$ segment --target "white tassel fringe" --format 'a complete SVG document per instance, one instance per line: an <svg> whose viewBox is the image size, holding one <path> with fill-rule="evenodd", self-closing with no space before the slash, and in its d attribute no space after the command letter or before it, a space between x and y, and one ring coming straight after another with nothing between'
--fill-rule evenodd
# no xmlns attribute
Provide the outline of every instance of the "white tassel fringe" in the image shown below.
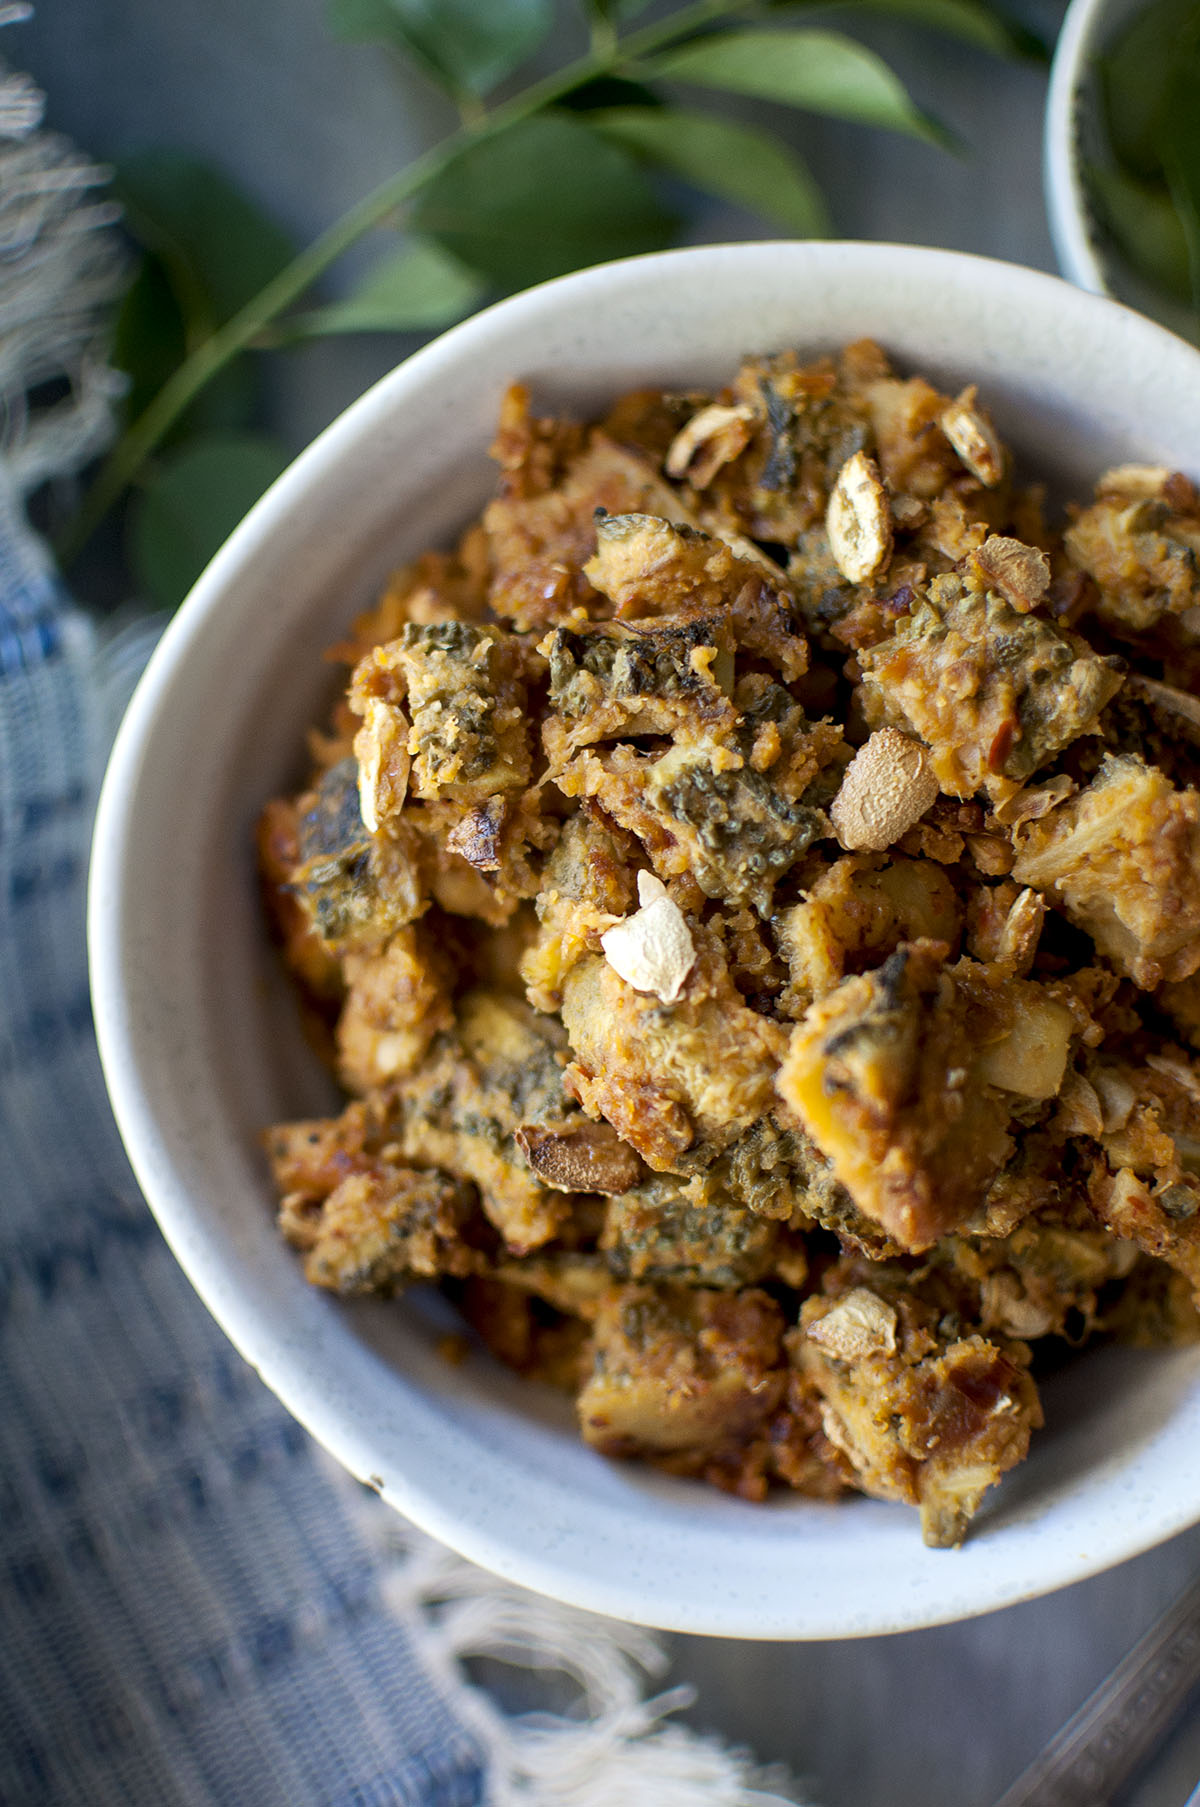
<svg viewBox="0 0 1200 1807"><path fill-rule="evenodd" d="M663 1674L668 1660L653 1633L547 1600L480 1570L394 1517L384 1529L390 1557L383 1594L406 1624L415 1649L481 1745L487 1766L487 1807L796 1807L808 1800L785 1773L760 1770L748 1754L681 1725L666 1722L669 1715L692 1704L692 1690L681 1687L647 1697L646 1680ZM564 1679L578 1697L574 1712L509 1715L465 1675L462 1663L481 1656ZM372 1513L373 1534L379 1536L379 1519Z"/></svg>
<svg viewBox="0 0 1200 1807"><path fill-rule="evenodd" d="M667 1720L693 1701L690 1689L678 1688L647 1697L646 1684L668 1666L660 1642L649 1632L548 1601L477 1569L392 1516L384 1527L389 1556L384 1594L405 1623L416 1651L478 1741L488 1769L488 1807L795 1807L805 1799L785 1775L760 1771L746 1753ZM45 101L29 78L0 71L0 206L0 463L17 494L27 494L47 478L74 472L107 443L124 380L105 365L103 326L123 282L126 265L113 226L118 209L91 197L107 176L53 134L36 134ZM508 1715L464 1673L463 1662L482 1656L557 1677L569 1684L578 1698L574 1714ZM160 624L141 621L123 625L100 646L103 687L116 717ZM31 411L27 393L41 383L66 378L68 398ZM0 26L29 15L26 5L0 1Z"/></svg>
<svg viewBox="0 0 1200 1807"><path fill-rule="evenodd" d="M120 213L114 204L93 198L108 173L80 156L63 137L35 131L41 120L45 99L27 76L8 72L0 64L0 456L17 494L28 495L49 477L70 474L96 455L112 437L114 405L124 390L124 378L106 366L105 354L111 310L126 277L126 259L113 225ZM66 382L67 395L46 405L30 407L29 394L42 384ZM0 26L28 17L28 6L0 3Z"/></svg>

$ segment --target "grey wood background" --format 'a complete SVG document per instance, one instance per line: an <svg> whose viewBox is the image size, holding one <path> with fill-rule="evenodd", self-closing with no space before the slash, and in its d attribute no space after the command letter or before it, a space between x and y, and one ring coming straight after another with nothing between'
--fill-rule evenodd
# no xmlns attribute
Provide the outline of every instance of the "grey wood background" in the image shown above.
<svg viewBox="0 0 1200 1807"><path fill-rule="evenodd" d="M764 1760L785 1759L827 1807L987 1807L1200 1568L1200 1528L1112 1572L1064 1592L962 1625L885 1639L804 1646L677 1638L675 1679L694 1680L700 1695L692 1720L753 1747ZM100 157L154 142L208 154L236 175L302 237L307 237L449 123L439 100L367 48L335 45L325 36L316 0L44 0L32 21L5 33L4 56L33 72L50 95L49 120ZM918 98L950 122L971 148L963 158L860 129L775 116L809 157L832 200L837 230L844 236L947 246L1053 269L1039 186L1044 71L1002 63L921 32L854 20L853 29L890 57ZM273 402L277 424L297 449L415 342L389 337L318 346L295 356ZM1200 1775L1200 1713L1196 1709L1129 1795L1124 1807L1182 1807ZM737 213L713 211L697 223L698 240L758 235L758 225ZM1026 0L1025 18L1053 38L1063 11L1053 0Z"/></svg>

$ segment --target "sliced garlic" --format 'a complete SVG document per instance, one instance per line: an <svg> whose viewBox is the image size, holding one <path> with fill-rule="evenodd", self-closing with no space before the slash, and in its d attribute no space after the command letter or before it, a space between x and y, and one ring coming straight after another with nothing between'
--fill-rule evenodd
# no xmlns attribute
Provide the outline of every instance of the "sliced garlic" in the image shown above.
<svg viewBox="0 0 1200 1807"><path fill-rule="evenodd" d="M839 1299L825 1315L808 1326L806 1334L809 1339L839 1359L852 1360L879 1353L894 1353L896 1346L897 1316L893 1308L867 1288L857 1287Z"/></svg>
<svg viewBox="0 0 1200 1807"><path fill-rule="evenodd" d="M996 487L1004 475L1004 453L991 422L977 404L977 388L973 385L963 391L941 414L940 425L961 462L986 487Z"/></svg>
<svg viewBox="0 0 1200 1807"><path fill-rule="evenodd" d="M399 707L378 698L369 698L363 721L354 738L354 752L358 762L358 789L361 819L369 834L378 834L381 823L401 810L406 797L411 761L407 747L409 726L406 716Z"/></svg>
<svg viewBox="0 0 1200 1807"><path fill-rule="evenodd" d="M863 583L878 570L892 549L892 528L888 501L876 464L859 450L841 468L828 504L826 526L831 552L839 571L852 583Z"/></svg>

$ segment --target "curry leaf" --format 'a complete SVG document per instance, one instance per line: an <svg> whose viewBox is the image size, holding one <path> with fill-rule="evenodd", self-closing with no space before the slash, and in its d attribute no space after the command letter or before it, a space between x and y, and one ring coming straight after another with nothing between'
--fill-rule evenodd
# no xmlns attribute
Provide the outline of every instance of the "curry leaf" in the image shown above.
<svg viewBox="0 0 1200 1807"><path fill-rule="evenodd" d="M484 95L537 49L553 21L553 0L329 0L328 19L335 34L343 38L381 40L414 55L432 76L451 92Z"/></svg>
<svg viewBox="0 0 1200 1807"><path fill-rule="evenodd" d="M162 259L145 252L124 295L114 325L110 359L115 368L124 372L130 381L123 401L126 420L137 418L186 356L186 330L180 304Z"/></svg>
<svg viewBox="0 0 1200 1807"><path fill-rule="evenodd" d="M607 20L615 24L635 17L646 9L650 0L589 0L590 10L596 17Z"/></svg>
<svg viewBox="0 0 1200 1807"><path fill-rule="evenodd" d="M576 112L587 113L603 109L643 107L656 108L662 106L661 98L651 89L643 84L623 77L606 75L595 77L570 90L558 103L560 107Z"/></svg>
<svg viewBox="0 0 1200 1807"><path fill-rule="evenodd" d="M824 30L748 30L719 34L685 45L654 60L649 74L745 94L896 131L944 145L949 135L913 103L900 81L877 55L842 35Z"/></svg>
<svg viewBox="0 0 1200 1807"><path fill-rule="evenodd" d="M221 545L249 509L289 461L286 451L274 441L256 434L213 435L195 438L184 448L164 459L135 501L130 524L129 557L142 591L159 606L176 607Z"/></svg>
<svg viewBox="0 0 1200 1807"><path fill-rule="evenodd" d="M162 262L180 304L190 344L208 335L256 295L295 255L292 241L259 206L212 166L177 151L144 151L119 160L113 184L135 237Z"/></svg>
<svg viewBox="0 0 1200 1807"><path fill-rule="evenodd" d="M1193 307L1200 313L1200 41L1200 18L1193 14L1193 23L1177 42L1177 54L1169 79L1159 136L1160 156L1187 245Z"/></svg>
<svg viewBox="0 0 1200 1807"><path fill-rule="evenodd" d="M470 146L422 193L414 212L414 227L504 290L518 289L593 263L660 248L669 242L678 222L663 206L633 156L595 133L577 117L553 111L511 127L486 145Z"/></svg>
<svg viewBox="0 0 1200 1807"><path fill-rule="evenodd" d="M615 109L590 115L590 122L607 137L696 186L757 213L801 237L819 236L828 231L828 219L818 187L797 155L769 133L711 115L667 108L651 109L641 107Z"/></svg>
<svg viewBox="0 0 1200 1807"><path fill-rule="evenodd" d="M1097 210L1131 264L1154 284L1183 302L1190 298L1188 248L1182 224L1170 195L1164 188L1144 182L1117 168L1089 168L1087 172L1088 189Z"/></svg>
<svg viewBox="0 0 1200 1807"><path fill-rule="evenodd" d="M1114 154L1135 176L1161 175L1162 166L1158 143L1171 72L1176 60L1179 36L1194 11L1195 0L1161 0L1139 12L1098 61L1107 129Z"/></svg>
<svg viewBox="0 0 1200 1807"><path fill-rule="evenodd" d="M122 407L126 422L136 420L187 355L187 331L182 308L165 263L151 253L144 253L123 299L114 326L110 361L130 379ZM229 362L197 396L170 435L173 443L195 430L236 430L252 422L260 390L254 360L246 354Z"/></svg>
<svg viewBox="0 0 1200 1807"><path fill-rule="evenodd" d="M833 0L837 6L903 18L997 54L1042 63L1049 62L1049 49L1044 39L985 0Z"/></svg>
<svg viewBox="0 0 1200 1807"><path fill-rule="evenodd" d="M464 316L479 303L487 287L483 280L435 242L412 239L397 252L376 263L349 298L287 321L287 333L308 336L345 333L431 329L443 327Z"/></svg>

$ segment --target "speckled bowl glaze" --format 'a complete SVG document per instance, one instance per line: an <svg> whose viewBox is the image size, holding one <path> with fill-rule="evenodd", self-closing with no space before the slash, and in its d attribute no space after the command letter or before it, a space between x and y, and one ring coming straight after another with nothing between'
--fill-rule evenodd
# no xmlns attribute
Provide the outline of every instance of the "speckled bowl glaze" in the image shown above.
<svg viewBox="0 0 1200 1807"><path fill-rule="evenodd" d="M1074 1581L1156 1543L1200 1517L1200 1351L1091 1353L1046 1387L1047 1423L1030 1460L993 1494L961 1552L925 1550L914 1512L857 1498L837 1507L785 1496L761 1507L590 1453L576 1438L570 1403L510 1376L481 1353L452 1368L436 1352L451 1315L435 1293L347 1304L305 1285L297 1258L277 1239L259 1133L266 1123L333 1107L331 1084L307 1050L260 920L250 844L261 802L299 776L301 739L329 692L321 654L399 560L450 539L488 497L494 477L486 455L502 387L516 376L531 384L539 407L586 413L633 384L700 385L722 381L744 353L791 345L813 354L868 333L951 390L973 379L1028 467L1081 494L1097 471L1122 459L1162 461L1200 476L1200 354L1124 308L1033 272L949 253L869 244L769 244L694 249L610 265L530 291L468 321L413 357L354 405L277 482L206 571L158 648L121 729L101 799L92 875L90 938L96 1022L115 1111L140 1181L175 1253L230 1338L312 1435L399 1510L471 1559L534 1589L621 1618L696 1632L766 1638L844 1637L925 1626L997 1608Z"/></svg>

